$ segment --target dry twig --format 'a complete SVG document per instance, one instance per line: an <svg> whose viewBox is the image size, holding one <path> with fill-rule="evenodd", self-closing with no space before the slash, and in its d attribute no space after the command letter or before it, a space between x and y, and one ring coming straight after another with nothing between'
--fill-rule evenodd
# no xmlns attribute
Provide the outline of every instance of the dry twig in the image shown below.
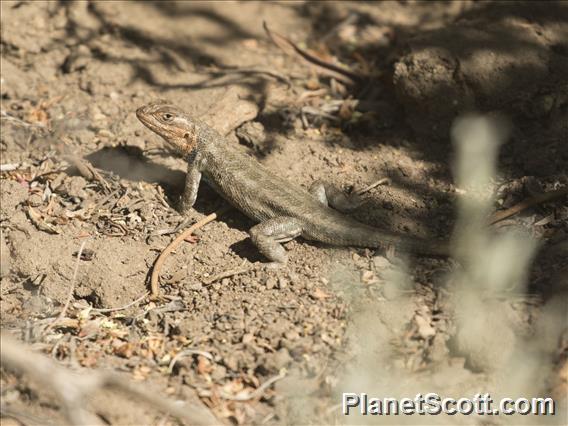
<svg viewBox="0 0 568 426"><path fill-rule="evenodd" d="M161 253L154 264L151 277L151 294L152 298L156 298L159 293L159 275L164 262L169 254L178 247L181 242L187 238L196 230L204 226L215 219L229 209L227 208L223 208L207 216L188 228L178 235Z"/></svg>
<svg viewBox="0 0 568 426"><path fill-rule="evenodd" d="M390 183L390 179L388 178L382 178L378 180L365 187L355 191L356 195L361 195L380 185L389 185Z"/></svg>
<svg viewBox="0 0 568 426"><path fill-rule="evenodd" d="M92 308L91 311L101 313L105 313L114 312L118 311L125 310L137 304L146 298L150 293L147 290L144 294L135 300L123 306L115 308Z"/></svg>
<svg viewBox="0 0 568 426"><path fill-rule="evenodd" d="M536 195L525 200L505 210L495 212L488 220L488 224L492 225L498 222L514 215L528 208L568 195L568 187Z"/></svg>
<svg viewBox="0 0 568 426"><path fill-rule="evenodd" d="M287 53L294 53L310 64L316 67L321 72L347 84L353 85L363 81L364 77L336 65L322 60L312 55L299 47L288 38L280 34L269 29L267 23L263 22L264 29L268 36L274 44Z"/></svg>
<svg viewBox="0 0 568 426"><path fill-rule="evenodd" d="M277 375L269 379L256 389L252 392L245 394L241 394L234 396L221 392L220 397L227 400L238 401L243 402L261 397L264 392L274 383L279 380L283 379L286 375L285 369Z"/></svg>
<svg viewBox="0 0 568 426"><path fill-rule="evenodd" d="M238 268L234 268L223 272L216 275L205 280L203 280L203 284L205 285L209 285L215 282L229 277L246 273L252 270L252 268L248 267L247 268L239 267Z"/></svg>
<svg viewBox="0 0 568 426"><path fill-rule="evenodd" d="M215 360L212 354L206 351L195 349L187 349L178 353L171 361L168 367L168 374L172 374L174 368L176 363L181 359L188 356L193 355L200 355L210 360Z"/></svg>
<svg viewBox="0 0 568 426"><path fill-rule="evenodd" d="M263 74L274 78L284 83L290 88L292 84L290 78L280 73L270 69L261 67L256 68L254 67L234 67L232 68L228 68L216 69L210 72L213 74L220 75L234 74L251 75L257 74L261 75Z"/></svg>
<svg viewBox="0 0 568 426"><path fill-rule="evenodd" d="M53 392L60 402L63 413L70 424L77 425L92 424L102 424L101 420L86 409L86 403L91 395L106 388L116 389L129 395L142 402L152 406L192 425L201 425L218 424L217 420L206 408L192 404L182 403L164 398L157 392L134 385L124 378L107 372L97 371L75 373L60 366L48 358L32 352L29 348L3 333L1 337L2 342L0 353L4 365L25 374L31 379L42 384L48 389Z"/></svg>
<svg viewBox="0 0 568 426"><path fill-rule="evenodd" d="M81 245L79 250L77 254L77 260L75 266L68 293L66 301L60 313L44 330L44 334L50 330L65 317L66 312L71 302L75 288L76 278L78 273L79 265L83 251L85 245L87 240L84 240Z"/></svg>

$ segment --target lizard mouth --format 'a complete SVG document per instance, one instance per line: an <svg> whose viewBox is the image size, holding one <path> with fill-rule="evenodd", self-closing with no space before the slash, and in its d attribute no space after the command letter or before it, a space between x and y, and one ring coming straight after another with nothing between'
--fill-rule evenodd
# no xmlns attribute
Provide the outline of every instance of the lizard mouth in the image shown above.
<svg viewBox="0 0 568 426"><path fill-rule="evenodd" d="M144 124L146 124L148 120L147 116L147 107L145 106L141 106L143 107L139 107L136 111L136 115L139 120Z"/></svg>
<svg viewBox="0 0 568 426"><path fill-rule="evenodd" d="M146 127L158 135L161 136L168 146L175 151L179 151L183 145L179 141L180 137L179 132L181 131L172 126L172 128L162 125L158 119L154 114L150 106L146 105L141 107L136 110L136 115L139 121Z"/></svg>
<svg viewBox="0 0 568 426"><path fill-rule="evenodd" d="M136 110L136 115L139 121L151 130L161 135L164 132L160 130L159 126L156 124L156 120L148 110L147 106L142 106Z"/></svg>

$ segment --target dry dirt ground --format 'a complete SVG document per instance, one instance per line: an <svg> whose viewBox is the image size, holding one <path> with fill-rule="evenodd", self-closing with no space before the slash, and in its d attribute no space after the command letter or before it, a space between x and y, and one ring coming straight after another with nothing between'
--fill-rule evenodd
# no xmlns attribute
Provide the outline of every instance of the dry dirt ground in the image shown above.
<svg viewBox="0 0 568 426"><path fill-rule="evenodd" d="M460 319L455 310L455 276L462 266L454 261L363 249L333 248L298 240L285 244L291 260L285 268L270 271L247 237L252 222L233 209L198 232L199 241L183 243L167 260L161 272L161 300L138 299L149 289L149 274L159 253L171 242L185 218L174 210L184 179L184 163L166 150L161 140L138 123L133 111L150 100L162 97L203 118L241 149L292 181L306 187L317 178L357 189L386 176L391 182L369 190L355 218L375 226L413 236L449 238L456 222L456 202L466 191L455 184L450 127L460 113L478 111L507 119L511 135L498 154L498 174L490 183L496 197L492 209L505 209L535 194L568 186L568 3L421 2L216 2L1 2L1 83L1 328L71 370L109 369L162 395L206 407L219 424L315 424L374 423L377 418L345 418L339 408L341 391L368 391L378 396L410 396L431 391L458 398L487 390L515 397L555 396L560 411L566 408L567 363L566 302L568 267L565 255L545 249L565 245L568 232L566 197L528 209L492 228L496 234L514 228L542 241L526 273L499 294L483 293L479 309L467 312L467 318L482 325L467 329L482 341L472 348L459 338ZM62 424L61 401L26 374L6 369L2 374L2 415L4 424ZM99 392L84 402L102 424L177 424L174 418L119 393ZM263 22L325 62L337 64L357 75L350 80L330 73L273 44L263 29ZM396 424L429 422L503 424L504 417L423 417L389 419ZM207 186L201 186L191 223L227 204ZM515 418L514 422L563 424L561 416Z"/></svg>

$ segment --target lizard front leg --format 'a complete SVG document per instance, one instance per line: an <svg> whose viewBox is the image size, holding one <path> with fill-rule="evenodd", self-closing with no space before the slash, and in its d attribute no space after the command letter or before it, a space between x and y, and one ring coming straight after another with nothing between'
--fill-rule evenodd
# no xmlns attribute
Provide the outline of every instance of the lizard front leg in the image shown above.
<svg viewBox="0 0 568 426"><path fill-rule="evenodd" d="M186 176L184 190L181 197L179 205L179 210L183 215L187 215L195 203L201 179L201 173L197 165L197 161L190 161L188 164L188 168Z"/></svg>
<svg viewBox="0 0 568 426"><path fill-rule="evenodd" d="M354 210L361 206L363 200L360 195L354 192L348 194L333 185L318 179L310 186L309 191L319 202L327 206L328 205L341 212L349 212Z"/></svg>
<svg viewBox="0 0 568 426"><path fill-rule="evenodd" d="M249 233L252 241L257 247L262 254L272 262L282 265L287 262L287 255L285 250L281 243L289 241L301 235L303 230L301 222L297 219L292 217L282 216L269 219L254 226L250 229Z"/></svg>

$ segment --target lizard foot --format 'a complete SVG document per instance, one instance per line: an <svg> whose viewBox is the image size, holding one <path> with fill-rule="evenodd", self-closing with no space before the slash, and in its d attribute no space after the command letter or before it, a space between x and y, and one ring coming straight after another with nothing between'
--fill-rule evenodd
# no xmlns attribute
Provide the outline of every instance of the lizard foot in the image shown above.
<svg viewBox="0 0 568 426"><path fill-rule="evenodd" d="M289 241L301 235L302 231L302 226L299 220L293 217L279 216L260 223L252 227L249 232L252 241L263 255L273 263L286 264L288 257L282 243Z"/></svg>
<svg viewBox="0 0 568 426"><path fill-rule="evenodd" d="M309 191L322 205L329 206L341 212L347 213L355 210L361 206L365 201L357 191L345 192L331 184L318 180L311 185Z"/></svg>

